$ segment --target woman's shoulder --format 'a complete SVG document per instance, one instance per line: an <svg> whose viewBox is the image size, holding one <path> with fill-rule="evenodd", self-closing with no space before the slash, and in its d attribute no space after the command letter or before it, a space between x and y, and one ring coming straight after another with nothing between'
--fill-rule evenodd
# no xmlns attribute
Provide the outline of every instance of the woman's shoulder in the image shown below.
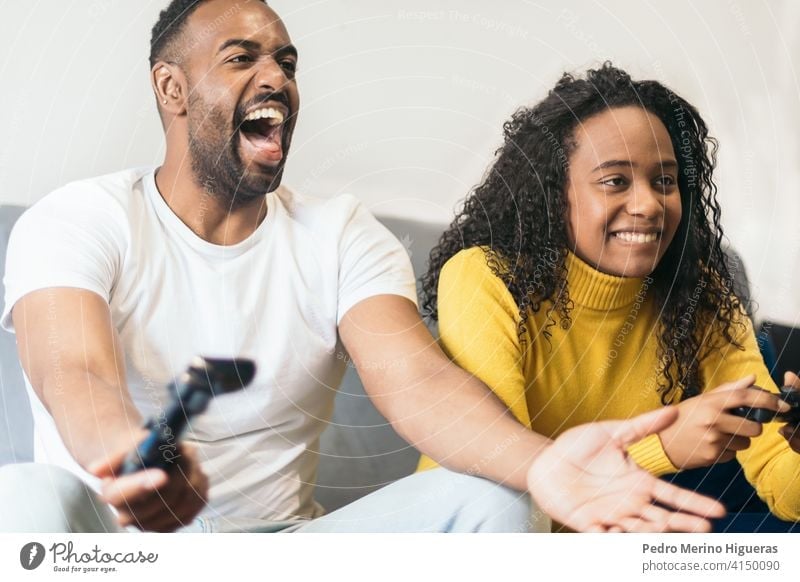
<svg viewBox="0 0 800 582"><path fill-rule="evenodd" d="M463 249L451 257L443 266L439 279L439 290L440 304L445 297L458 297L460 301L466 300L475 301L481 298L515 307L517 306L505 282L500 275L507 269L501 258L488 247L482 246L474 246Z"/></svg>
<svg viewBox="0 0 800 582"><path fill-rule="evenodd" d="M461 250L448 259L442 268L442 271L448 270L449 271L458 270L463 273L473 275L492 276L499 279L498 273L502 273L507 270L505 261L487 246L473 246Z"/></svg>

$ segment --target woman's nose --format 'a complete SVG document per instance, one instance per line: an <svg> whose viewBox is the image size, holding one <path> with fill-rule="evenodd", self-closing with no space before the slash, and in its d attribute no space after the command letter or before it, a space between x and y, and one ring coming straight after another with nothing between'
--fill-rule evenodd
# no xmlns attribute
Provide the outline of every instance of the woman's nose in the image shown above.
<svg viewBox="0 0 800 582"><path fill-rule="evenodd" d="M662 203L663 193L657 191L649 184L635 187L631 190L626 205L626 209L628 213L634 216L652 217L660 215L663 211L663 205Z"/></svg>

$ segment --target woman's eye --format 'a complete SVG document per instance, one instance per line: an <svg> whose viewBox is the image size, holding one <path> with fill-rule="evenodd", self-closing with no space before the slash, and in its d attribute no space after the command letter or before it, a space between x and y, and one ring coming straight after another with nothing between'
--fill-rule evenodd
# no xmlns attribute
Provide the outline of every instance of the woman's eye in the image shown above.
<svg viewBox="0 0 800 582"><path fill-rule="evenodd" d="M666 187L675 185L675 179L671 176L662 176L657 178L655 182L658 186Z"/></svg>
<svg viewBox="0 0 800 582"><path fill-rule="evenodd" d="M610 187L619 187L625 185L626 181L624 177L618 176L613 176L615 177L610 177L602 180L601 183L602 185Z"/></svg>

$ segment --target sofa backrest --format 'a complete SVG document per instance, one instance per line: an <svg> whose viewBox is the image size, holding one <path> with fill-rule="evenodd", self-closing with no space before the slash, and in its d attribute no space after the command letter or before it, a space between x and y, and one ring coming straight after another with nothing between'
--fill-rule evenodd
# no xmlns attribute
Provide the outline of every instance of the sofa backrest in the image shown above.
<svg viewBox="0 0 800 582"><path fill-rule="evenodd" d="M0 465L31 460L33 456L32 447L32 426L29 403L24 387L22 373L17 354L15 337L11 334L0 330ZM8 239L13 225L26 208L19 206L2 205L0 209L0 273L5 273L5 262ZM0 279L0 309L4 308L4 285Z"/></svg>
<svg viewBox="0 0 800 582"><path fill-rule="evenodd" d="M348 368L337 396L332 422L323 434L320 445L320 461L315 497L329 510L334 510L414 471L420 454L399 436L371 403L355 370ZM404 245L410 254L415 273L419 279L427 266L428 256L446 225L389 217L378 217Z"/></svg>

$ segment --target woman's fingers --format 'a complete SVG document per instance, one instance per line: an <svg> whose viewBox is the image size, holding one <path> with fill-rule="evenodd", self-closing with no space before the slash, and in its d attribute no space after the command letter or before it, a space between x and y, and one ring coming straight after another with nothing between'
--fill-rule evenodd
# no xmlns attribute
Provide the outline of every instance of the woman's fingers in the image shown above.
<svg viewBox="0 0 800 582"><path fill-rule="evenodd" d="M718 423L716 427L722 432L730 435L734 435L751 438L759 436L763 431L763 427L761 423L731 414L725 414L720 416Z"/></svg>
<svg viewBox="0 0 800 582"><path fill-rule="evenodd" d="M718 386L710 392L717 392L742 389L754 386L756 379L756 374L751 374L749 375L734 381L724 383Z"/></svg>
<svg viewBox="0 0 800 582"><path fill-rule="evenodd" d="M737 387L733 388L723 385L708 393L708 397L713 397L719 409L721 414L734 408L739 407L764 408L771 410L784 412L790 409L790 406L780 399L776 393L767 391L762 389Z"/></svg>
<svg viewBox="0 0 800 582"><path fill-rule="evenodd" d="M795 372L787 371L784 375L784 386L789 386L795 389L800 389L800 378Z"/></svg>
<svg viewBox="0 0 800 582"><path fill-rule="evenodd" d="M725 446L727 451L740 451L749 448L751 442L750 438L741 436L731 436L728 442Z"/></svg>

